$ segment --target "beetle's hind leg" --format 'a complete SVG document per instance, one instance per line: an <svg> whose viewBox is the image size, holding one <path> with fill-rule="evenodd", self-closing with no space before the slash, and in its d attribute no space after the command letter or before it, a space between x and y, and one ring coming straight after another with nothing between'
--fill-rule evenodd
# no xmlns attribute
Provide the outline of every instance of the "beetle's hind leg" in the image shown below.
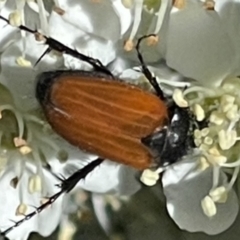
<svg viewBox="0 0 240 240"><path fill-rule="evenodd" d="M142 70L143 73L149 82L155 90L157 94L160 98L161 100L165 100L165 97L163 92L158 83L156 79L152 74L148 68L146 64L140 51L140 45L143 40L149 37L156 36L155 34L151 34L149 35L145 35L138 39L137 43L135 48L136 48L138 58L141 64Z"/></svg>
<svg viewBox="0 0 240 240"><path fill-rule="evenodd" d="M62 179L58 177L58 178L61 182L58 186L60 187L60 191L50 197L47 198L47 201L38 207L35 208L35 210L28 214L24 216L24 218L20 220L15 222L12 226L3 231L0 232L0 236L4 237L15 228L19 226L24 223L24 222L29 220L33 217L40 213L49 206L53 204L60 196L71 191L81 179L83 179L98 166L105 160L101 158L97 158L97 159L91 162L79 170L74 173L69 177L65 179L63 177Z"/></svg>

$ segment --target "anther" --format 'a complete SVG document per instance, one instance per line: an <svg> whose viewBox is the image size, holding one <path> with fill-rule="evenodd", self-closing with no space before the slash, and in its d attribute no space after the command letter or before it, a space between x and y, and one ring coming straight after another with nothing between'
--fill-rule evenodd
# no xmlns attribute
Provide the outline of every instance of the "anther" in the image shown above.
<svg viewBox="0 0 240 240"><path fill-rule="evenodd" d="M178 106L183 108L188 107L188 103L184 98L182 90L178 89L175 89L173 93L173 96L172 97L175 102Z"/></svg>
<svg viewBox="0 0 240 240"><path fill-rule="evenodd" d="M26 155L32 152L32 149L28 146L23 146L19 148L20 153L24 155Z"/></svg>
<svg viewBox="0 0 240 240"><path fill-rule="evenodd" d="M19 137L15 137L13 140L15 147L20 147L28 145L27 144L26 140L23 139Z"/></svg>
<svg viewBox="0 0 240 240"><path fill-rule="evenodd" d="M217 211L216 205L215 204L211 197L207 196L201 201L201 204L204 214L209 217L214 217L212 216L216 215Z"/></svg>
<svg viewBox="0 0 240 240"><path fill-rule="evenodd" d="M179 9L183 9L184 8L186 4L186 0L174 0L173 2L173 6Z"/></svg>
<svg viewBox="0 0 240 240"><path fill-rule="evenodd" d="M65 10L64 10L61 8L57 6L54 6L53 9L54 13L55 12L61 16L63 16L65 14Z"/></svg>
<svg viewBox="0 0 240 240"><path fill-rule="evenodd" d="M146 185L149 186L154 186L157 182L159 179L159 173L157 171L153 171L149 169L145 169L147 170L144 170L140 178L140 181Z"/></svg>
<svg viewBox="0 0 240 240"><path fill-rule="evenodd" d="M214 9L215 11L215 1L211 0L206 0L203 6L204 8L204 9L213 11Z"/></svg>
<svg viewBox="0 0 240 240"><path fill-rule="evenodd" d="M218 187L214 189L213 189L209 192L209 196L211 197L214 202L219 203L225 203L227 200L228 196L226 187L222 186Z"/></svg>
<svg viewBox="0 0 240 240"><path fill-rule="evenodd" d="M235 130L227 131L222 129L222 130L219 131L218 136L219 140L219 144L222 150L227 150L229 149L236 143L237 139L237 132Z"/></svg>
<svg viewBox="0 0 240 240"><path fill-rule="evenodd" d="M132 50L134 48L134 44L132 40L127 40L124 45L124 50L128 52Z"/></svg>
<svg viewBox="0 0 240 240"><path fill-rule="evenodd" d="M22 203L20 204L19 204L16 210L15 215L17 216L26 215L27 209L28 208L26 204Z"/></svg>
<svg viewBox="0 0 240 240"><path fill-rule="evenodd" d="M216 111L215 111L211 113L209 120L210 122L216 124L216 125L220 125L224 122L224 118L223 114L220 113Z"/></svg>
<svg viewBox="0 0 240 240"><path fill-rule="evenodd" d="M9 24L15 27L19 27L22 23L21 15L19 11L18 12L17 10L9 14Z"/></svg>
<svg viewBox="0 0 240 240"><path fill-rule="evenodd" d="M22 56L21 56L17 58L16 61L17 64L22 67L32 67L32 66L31 62L27 60Z"/></svg>
<svg viewBox="0 0 240 240"><path fill-rule="evenodd" d="M210 165L205 157L200 157L199 162L199 169L202 171L206 170Z"/></svg>
<svg viewBox="0 0 240 240"><path fill-rule="evenodd" d="M205 113L202 107L200 106L202 105L196 104L195 104L193 108L193 111L196 117L197 121L203 121L205 117Z"/></svg>
<svg viewBox="0 0 240 240"><path fill-rule="evenodd" d="M42 181L40 176L38 175L34 175L29 178L28 189L29 193L33 194L33 193L37 192L41 192L42 188Z"/></svg>

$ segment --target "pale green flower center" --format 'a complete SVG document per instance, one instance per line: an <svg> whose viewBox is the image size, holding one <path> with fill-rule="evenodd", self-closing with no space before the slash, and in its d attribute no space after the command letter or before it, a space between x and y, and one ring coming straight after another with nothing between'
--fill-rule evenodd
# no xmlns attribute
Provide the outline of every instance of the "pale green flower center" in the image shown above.
<svg viewBox="0 0 240 240"><path fill-rule="evenodd" d="M202 204L204 212L207 216L211 217L217 213L217 208L215 203L221 203L226 202L228 193L232 188L237 178L239 172L240 164L239 140L240 130L239 119L240 121L240 94L239 96L240 87L239 78L226 79L218 88L206 88L198 86L192 86L183 91L183 97L188 103L198 120L207 119L207 126L200 130L194 130L194 140L196 147L196 153L199 157L199 169L203 171L212 166L213 170L213 183L208 195L202 200ZM220 178L220 170L230 173L232 177L229 182L223 185L219 182Z"/></svg>

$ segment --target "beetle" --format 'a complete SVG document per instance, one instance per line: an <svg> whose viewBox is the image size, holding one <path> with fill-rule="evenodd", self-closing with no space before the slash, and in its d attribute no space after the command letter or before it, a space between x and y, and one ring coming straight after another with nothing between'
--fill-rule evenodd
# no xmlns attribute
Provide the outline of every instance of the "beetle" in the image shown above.
<svg viewBox="0 0 240 240"><path fill-rule="evenodd" d="M89 72L83 71L60 70L56 71L44 72L37 77L36 96L49 123L56 132L69 142L83 150L97 154L98 158L74 173L67 179L60 179L60 191L51 197L34 211L1 233L4 236L16 227L42 211L57 200L59 196L72 190L79 181L84 178L107 158L119 163L125 164L141 170L169 165L182 159L194 146L193 140L194 120L188 108L182 108L176 105L172 98L166 96L147 67L139 50L140 42L148 36L139 37L136 47L137 53L143 73L157 94L154 94L144 90L137 86L124 82L116 77L98 60L84 55L64 45L51 37L44 36L39 33L24 26L18 27L44 39L48 48L39 59L37 63L51 50L56 50L73 56L92 65L94 70ZM5 17L0 16L5 22L10 23Z"/></svg>

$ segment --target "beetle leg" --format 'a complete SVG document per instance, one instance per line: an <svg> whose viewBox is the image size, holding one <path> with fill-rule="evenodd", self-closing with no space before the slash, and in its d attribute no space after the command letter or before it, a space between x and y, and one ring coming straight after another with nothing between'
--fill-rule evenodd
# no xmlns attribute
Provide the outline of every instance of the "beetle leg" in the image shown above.
<svg viewBox="0 0 240 240"><path fill-rule="evenodd" d="M88 63L97 71L102 72L114 78L114 77L110 71L102 64L100 60L90 57L80 53L77 51L66 46L60 42L50 37L48 37L40 33L36 30L33 30L25 26L21 25L17 27L19 28L19 29L30 33L35 34L35 37L46 42L44 43L49 46L48 48L41 56L37 61L35 65L36 66L47 53L51 50L55 50L64 53L68 54L78 59ZM8 24L10 24L9 20L5 18L1 15L0 18Z"/></svg>
<svg viewBox="0 0 240 240"><path fill-rule="evenodd" d="M149 82L155 90L157 94L161 100L165 100L165 98L164 94L162 90L157 82L156 78L155 78L149 70L144 60L143 59L142 54L140 52L140 45L143 39L153 36L155 36L155 34L151 34L149 35L145 35L138 39L136 46L136 50L137 52L138 58L141 64L142 70L143 73Z"/></svg>
<svg viewBox="0 0 240 240"><path fill-rule="evenodd" d="M0 231L0 236L4 236L4 237L11 231L26 221L27 221L36 215L40 213L49 206L53 204L62 194L70 192L76 185L81 179L83 179L98 166L104 161L104 159L98 158L97 159L86 165L86 166L72 174L71 176L66 179L62 179L62 181L59 177L59 180L61 180L61 182L58 186L62 189L60 191L50 197L47 198L47 201L38 207L35 208L35 210L28 214L24 216L24 218L19 221L15 222L12 226L5 230L1 232Z"/></svg>

